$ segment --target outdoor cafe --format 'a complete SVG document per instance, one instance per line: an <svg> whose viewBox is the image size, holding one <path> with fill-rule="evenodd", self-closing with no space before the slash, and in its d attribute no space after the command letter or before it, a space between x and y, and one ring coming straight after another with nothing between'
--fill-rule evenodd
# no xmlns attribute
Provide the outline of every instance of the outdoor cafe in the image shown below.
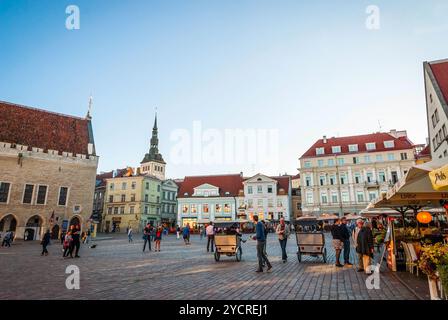
<svg viewBox="0 0 448 320"><path fill-rule="evenodd" d="M386 193L381 194L379 198L373 201L360 215L373 222L375 226L382 225L384 230L381 236L375 235L376 231L374 226L374 234L376 246L384 246L384 257L390 270L395 271L405 271L414 274L417 278L423 274L427 276L430 288L431 298L436 299L447 296L448 289L448 180L444 177L448 176L448 166L444 160L437 160L412 167L406 175Z"/></svg>

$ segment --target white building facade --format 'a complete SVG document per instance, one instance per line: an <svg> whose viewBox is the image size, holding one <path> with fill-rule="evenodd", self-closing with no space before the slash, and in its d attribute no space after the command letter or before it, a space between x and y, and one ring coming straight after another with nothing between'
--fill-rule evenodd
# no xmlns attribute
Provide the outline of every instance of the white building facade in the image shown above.
<svg viewBox="0 0 448 320"><path fill-rule="evenodd" d="M351 213L358 213L363 209L374 199L384 192L406 174L415 162L414 145L407 137L406 131L399 131L393 130L388 133L378 133L348 137L332 138L328 139L325 137L317 141L300 159L300 179L303 215L335 214L341 216Z"/></svg>
<svg viewBox="0 0 448 320"><path fill-rule="evenodd" d="M448 158L448 74L448 59L437 61L424 63L425 90L426 94L426 105L429 143L431 148L431 159Z"/></svg>
<svg viewBox="0 0 448 320"><path fill-rule="evenodd" d="M245 207L245 217L250 220L253 220L253 215L258 215L260 220L277 221L283 217L286 221L290 221L291 215L291 176L271 177L261 174L257 174L243 182L244 188L244 204L240 203L239 208Z"/></svg>
<svg viewBox="0 0 448 320"><path fill-rule="evenodd" d="M238 215L238 206L244 200L243 193L243 177L239 174L234 175L200 176L186 177L179 185L177 221L178 225L182 227L188 224L195 229L199 223L205 223L211 221L229 221L236 220Z"/></svg>

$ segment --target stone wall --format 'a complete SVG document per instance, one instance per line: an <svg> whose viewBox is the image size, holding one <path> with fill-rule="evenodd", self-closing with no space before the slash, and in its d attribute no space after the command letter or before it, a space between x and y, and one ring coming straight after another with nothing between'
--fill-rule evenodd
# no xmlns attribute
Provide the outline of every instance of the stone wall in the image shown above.
<svg viewBox="0 0 448 320"><path fill-rule="evenodd" d="M16 239L23 239L27 223L30 218L36 215L40 217L41 227L35 229L36 235L35 240L39 240L46 229L51 227L50 222L51 215L54 211L54 223L61 227L64 219L69 221L75 216L79 217L83 229L85 229L92 212L96 173L98 158L94 156L61 156L53 154L40 152L23 152L21 158L17 149L0 148L0 181L11 183L9 199L7 204L0 203L0 220L9 215L13 215L17 221L16 234ZM48 186L46 205L35 205L38 184ZM32 204L23 204L22 202L25 184L35 184ZM69 188L67 206L58 206L59 190L61 186ZM81 206L81 210L77 212L73 211L75 206Z"/></svg>

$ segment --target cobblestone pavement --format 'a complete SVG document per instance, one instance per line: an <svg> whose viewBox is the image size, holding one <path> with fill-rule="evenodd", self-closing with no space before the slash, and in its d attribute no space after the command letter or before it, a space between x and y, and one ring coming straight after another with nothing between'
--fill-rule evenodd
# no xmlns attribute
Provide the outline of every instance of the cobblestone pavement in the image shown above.
<svg viewBox="0 0 448 320"><path fill-rule="evenodd" d="M171 235L163 238L161 252L142 252L142 241L139 235L134 236L135 242L129 244L125 235L113 235L113 239L96 241L97 247L92 249L87 245L82 246L79 259L63 259L59 242L54 242L49 248L50 255L46 257L40 256L41 247L39 243L18 241L10 248L0 248L0 277L1 281L0 299L192 299L236 299L241 300L254 299L343 300L388 299L417 299L412 293L387 271L381 273L380 290L368 290L365 284L366 274L357 273L355 267L337 268L331 264L334 260L334 253L327 240L329 255L329 263L323 264L321 258L306 257L299 263L296 254L297 248L294 235L289 239L287 249L289 260L285 265L281 262L279 245L274 235L270 235L267 250L274 270L270 273L255 274L257 263L256 257L255 241L249 240L243 244L243 260L237 263L234 257L221 257L221 262L215 262L212 254L205 252L206 240L192 235L192 245L186 247L182 241ZM80 290L68 290L64 285L68 276L65 272L67 266L73 264L80 268Z"/></svg>

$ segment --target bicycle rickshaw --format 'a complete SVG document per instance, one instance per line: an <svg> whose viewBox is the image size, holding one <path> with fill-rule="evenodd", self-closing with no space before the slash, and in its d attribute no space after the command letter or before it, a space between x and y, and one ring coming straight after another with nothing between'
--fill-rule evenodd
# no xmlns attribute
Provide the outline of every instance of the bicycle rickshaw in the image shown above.
<svg viewBox="0 0 448 320"><path fill-rule="evenodd" d="M241 239L241 235L235 230L240 227L240 222L230 221L226 221L222 222L213 222L214 227L218 230L214 237L215 247L215 251L214 255L215 261L219 261L222 254L230 257L235 256L237 262L241 261L242 256Z"/></svg>
<svg viewBox="0 0 448 320"><path fill-rule="evenodd" d="M298 249L297 253L298 261L301 262L302 260L302 255L309 255L313 257L317 257L321 255L325 264L327 260L327 251L325 247L325 237L324 233L318 230L318 221L316 217L310 216L305 216L297 219L295 224L295 228L296 238Z"/></svg>

